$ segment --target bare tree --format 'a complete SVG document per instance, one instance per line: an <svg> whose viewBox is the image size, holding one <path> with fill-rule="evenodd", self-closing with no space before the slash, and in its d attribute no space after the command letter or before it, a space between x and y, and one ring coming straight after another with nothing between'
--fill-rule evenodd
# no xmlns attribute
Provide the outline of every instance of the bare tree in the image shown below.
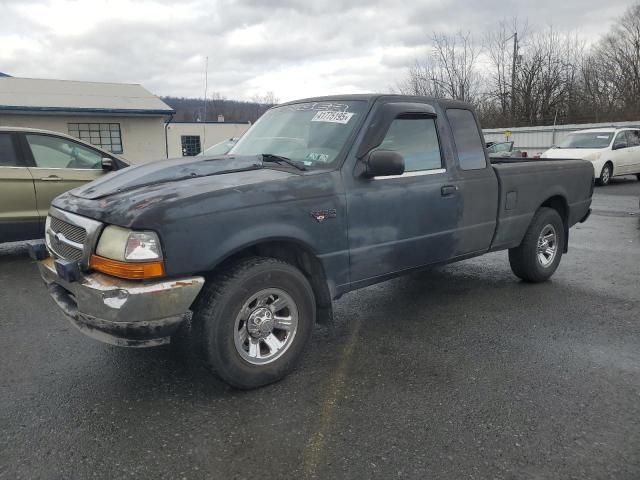
<svg viewBox="0 0 640 480"><path fill-rule="evenodd" d="M631 119L640 115L640 2L627 9L609 33L599 42L584 67L585 86L592 96L591 100L594 106L598 107L606 118L619 117L626 119Z"/></svg>
<svg viewBox="0 0 640 480"><path fill-rule="evenodd" d="M518 63L518 55L514 60L514 54L518 49L518 42L522 43L526 38L528 24L515 17L509 20L501 20L498 24L497 28L486 33L483 40L485 54L488 64L485 87L486 101L490 104L495 102L491 110L505 118L514 110L512 104L515 87L513 80L515 76L514 68ZM515 43L516 48L512 47Z"/></svg>
<svg viewBox="0 0 640 480"><path fill-rule="evenodd" d="M418 61L410 68L405 79L398 87L401 92L407 94L452 98L472 102L477 99L480 92L481 78L478 67L478 59L481 49L474 41L470 33L460 32L454 35L434 34L432 38L433 50L423 61Z"/></svg>

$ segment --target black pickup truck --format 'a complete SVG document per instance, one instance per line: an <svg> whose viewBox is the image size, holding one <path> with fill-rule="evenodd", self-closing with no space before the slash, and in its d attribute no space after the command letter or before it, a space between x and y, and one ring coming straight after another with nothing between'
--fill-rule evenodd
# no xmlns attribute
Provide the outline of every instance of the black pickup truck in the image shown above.
<svg viewBox="0 0 640 480"><path fill-rule="evenodd" d="M83 333L114 345L142 347L164 344L191 319L191 338L212 370L231 385L249 389L281 379L295 366L304 350L315 324L332 318L332 301L348 292L418 269L507 249L513 273L527 282L541 282L551 277L568 247L569 228L589 216L594 176L592 163L578 160L539 160L505 159L491 165L475 113L466 103L419 97L380 95L350 95L299 100L271 108L226 155L164 160L127 168L55 198L50 210L44 244L32 246L31 252L54 300Z"/></svg>

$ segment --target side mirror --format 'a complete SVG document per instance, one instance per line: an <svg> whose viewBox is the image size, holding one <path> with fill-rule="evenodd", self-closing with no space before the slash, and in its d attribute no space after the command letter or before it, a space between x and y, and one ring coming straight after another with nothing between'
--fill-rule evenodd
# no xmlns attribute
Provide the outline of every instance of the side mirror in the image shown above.
<svg viewBox="0 0 640 480"><path fill-rule="evenodd" d="M615 143L612 148L612 150L616 150L625 148L628 146L624 143L620 142L621 143Z"/></svg>
<svg viewBox="0 0 640 480"><path fill-rule="evenodd" d="M103 170L106 171L111 171L115 170L115 163L113 159L108 157L104 157L101 161L101 165Z"/></svg>
<svg viewBox="0 0 640 480"><path fill-rule="evenodd" d="M366 167L365 174L368 178L371 178L381 176L387 176L402 175L405 170L404 158L396 152L387 150L375 150L368 155L365 162Z"/></svg>

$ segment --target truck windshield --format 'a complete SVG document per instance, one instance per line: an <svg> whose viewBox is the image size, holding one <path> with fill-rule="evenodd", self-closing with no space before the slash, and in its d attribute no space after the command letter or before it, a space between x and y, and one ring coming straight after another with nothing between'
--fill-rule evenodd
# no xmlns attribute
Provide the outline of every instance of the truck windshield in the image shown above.
<svg viewBox="0 0 640 480"><path fill-rule="evenodd" d="M595 149L599 149L608 147L613 137L613 132L586 132L584 133L575 133L567 135L559 144L557 148L574 148Z"/></svg>
<svg viewBox="0 0 640 480"><path fill-rule="evenodd" d="M367 104L363 101L349 101L337 102L328 101L293 104L276 107L266 112L228 153L232 155L267 155L284 157L302 164L308 168L329 168L336 160L343 147L364 113Z"/></svg>

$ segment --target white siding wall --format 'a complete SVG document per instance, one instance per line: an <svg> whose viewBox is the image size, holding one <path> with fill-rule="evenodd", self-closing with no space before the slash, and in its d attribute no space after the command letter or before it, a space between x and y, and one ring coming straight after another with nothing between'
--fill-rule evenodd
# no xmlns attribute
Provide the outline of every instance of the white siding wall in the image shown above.
<svg viewBox="0 0 640 480"><path fill-rule="evenodd" d="M640 126L640 121L633 121L631 122L622 122L591 124L580 124L556 126L525 127L492 129L484 129L483 132L486 141L501 142L508 141L504 132L509 131L513 134L508 140L514 142L514 149L522 150L527 152L529 156L540 154L552 146L557 144L563 137L572 132L585 129L610 127L615 126L621 127L628 126Z"/></svg>
<svg viewBox="0 0 640 480"><path fill-rule="evenodd" d="M69 134L68 123L119 123L120 127L123 146L123 154L118 154L131 163L139 163L166 158L165 149L164 126L163 117L108 116L73 115L34 115L0 114L0 126L13 126L43 129Z"/></svg>
<svg viewBox="0 0 640 480"><path fill-rule="evenodd" d="M168 124L167 130L167 134L169 150L169 158L182 157L181 137L184 135L195 136L199 136L201 145L203 150L215 144L233 137L240 137L246 132L251 125L249 124L227 123L185 123L173 122Z"/></svg>

